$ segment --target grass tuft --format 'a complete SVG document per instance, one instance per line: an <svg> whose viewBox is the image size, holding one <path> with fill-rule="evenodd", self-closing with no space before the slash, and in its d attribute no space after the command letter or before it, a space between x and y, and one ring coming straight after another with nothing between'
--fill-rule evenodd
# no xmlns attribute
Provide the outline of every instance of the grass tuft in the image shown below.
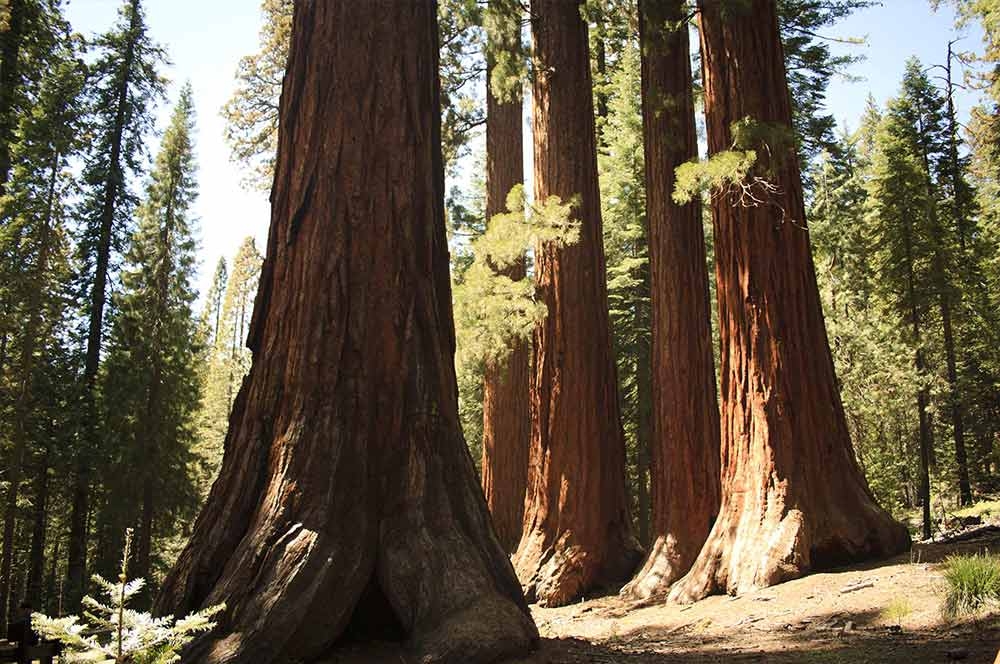
<svg viewBox="0 0 1000 664"><path fill-rule="evenodd" d="M893 623L898 627L901 627L902 621L908 617L912 612L912 607L910 603L906 598L896 598L892 599L892 602L881 611L881 616L886 622Z"/></svg>
<svg viewBox="0 0 1000 664"><path fill-rule="evenodd" d="M944 563L944 577L946 584L944 611L947 616L952 618L974 614L982 610L996 605L1000 600L1000 557L986 554L950 556Z"/></svg>

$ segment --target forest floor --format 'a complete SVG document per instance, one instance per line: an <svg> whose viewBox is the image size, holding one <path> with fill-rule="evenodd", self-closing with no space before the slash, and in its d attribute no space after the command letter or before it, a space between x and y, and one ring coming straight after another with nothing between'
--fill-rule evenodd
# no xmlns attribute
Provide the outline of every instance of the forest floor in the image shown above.
<svg viewBox="0 0 1000 664"><path fill-rule="evenodd" d="M1000 536L995 532L988 536L953 544L915 544L911 553L886 561L817 574L738 597L716 596L688 606L657 604L650 606L633 605L614 597L604 597L556 609L531 608L543 639L542 648L530 658L519 660L524 664L578 664L583 662L626 664L683 664L691 662L739 662L843 664L910 664L962 661L977 664L993 664L1000 648L1000 612L954 623L942 616L943 581L940 562L950 554L1000 550Z"/></svg>
<svg viewBox="0 0 1000 664"><path fill-rule="evenodd" d="M737 597L715 596L689 606L655 603L646 605L624 602L616 596L601 597L555 609L531 607L542 638L539 650L515 664L688 664L701 662L787 664L932 664L941 663L1000 664L1000 611L956 622L942 616L944 587L942 560L957 553L1000 552L1000 527L988 533L963 542L915 544L910 553L887 560L821 573ZM410 662L397 645L385 644L374 647L369 643L339 650L326 664ZM995 514L987 520L1000 524Z"/></svg>

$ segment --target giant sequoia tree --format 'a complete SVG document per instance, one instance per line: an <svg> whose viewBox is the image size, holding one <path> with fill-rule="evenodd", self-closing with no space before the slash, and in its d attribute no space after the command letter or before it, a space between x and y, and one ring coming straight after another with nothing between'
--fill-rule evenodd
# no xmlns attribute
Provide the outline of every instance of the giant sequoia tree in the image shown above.
<svg viewBox="0 0 1000 664"><path fill-rule="evenodd" d="M513 551L521 538L530 435L528 392L530 357L530 345L527 340L518 339L503 361L490 361L485 368L483 391L483 437L482 484L498 537L506 550ZM486 182L486 220L506 211L506 197L513 187L523 182L523 157L522 96L519 84L511 90L494 89L492 81L487 82L486 150L487 165ZM490 80L497 66L498 57L519 53L521 40L520 3L507 0L492 0L490 7L493 16L487 50L487 69ZM503 274L514 280L526 278L523 259L506 269Z"/></svg>
<svg viewBox="0 0 1000 664"><path fill-rule="evenodd" d="M720 515L692 570L671 590L671 599L688 602L714 592L738 593L795 578L810 570L898 552L909 546L908 532L876 504L853 454L827 340L805 220L800 174L791 131L791 108L773 0L733 3L722 0L701 0L700 12L709 152L718 154L741 142L754 149L759 159L753 174L715 193L713 205L721 344L723 483Z"/></svg>
<svg viewBox="0 0 1000 664"><path fill-rule="evenodd" d="M672 199L676 167L698 156L688 32L684 0L640 0L646 193L651 267L653 439L651 449L652 535L655 539L642 570L623 592L636 599L663 593L692 566L711 528L719 507L719 420L711 330L706 250L699 201L678 205Z"/></svg>
<svg viewBox="0 0 1000 664"><path fill-rule="evenodd" d="M176 613L224 600L229 606L223 629L185 656L185 662L268 663L315 660L336 645L341 636L403 637L424 662L486 662L529 648L537 636L509 562L495 536L459 424L453 355L455 347L444 215L435 3L431 1L367 3L350 0L301 0L296 3L291 52L282 100L271 231L249 338L254 363L234 405L222 468L185 551L164 583L159 609Z"/></svg>
<svg viewBox="0 0 1000 664"><path fill-rule="evenodd" d="M593 587L627 580L638 561L638 545L632 534L625 494L625 454L611 346L596 157L596 144L587 27L580 14L580 3L561 0L538 0L532 4L532 29L537 69L533 87L534 116L535 200L578 197L575 212L581 224L579 243L568 247L547 242L536 249L536 281L549 315L535 330L531 398L532 433L523 536L515 556L515 566L529 598L546 605L565 605Z"/></svg>

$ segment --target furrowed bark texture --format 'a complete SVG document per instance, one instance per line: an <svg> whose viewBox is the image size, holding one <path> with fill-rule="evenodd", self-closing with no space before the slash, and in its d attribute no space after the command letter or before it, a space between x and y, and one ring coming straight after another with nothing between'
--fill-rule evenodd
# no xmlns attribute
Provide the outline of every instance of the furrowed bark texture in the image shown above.
<svg viewBox="0 0 1000 664"><path fill-rule="evenodd" d="M482 485L498 537L505 550L513 552L521 539L530 440L529 389L530 343L522 340L516 342L505 361L488 363L485 371L483 395L483 428ZM506 211L506 196L515 185L523 183L523 151L522 98L519 92L513 100L502 101L495 96L491 85L487 84L486 152L487 156L487 220ZM501 35L492 48L513 50L520 42L520 22L512 22L510 34ZM516 280L525 278L525 266L523 262L507 269L506 276ZM493 67L493 58L489 57L487 81ZM519 6L504 1L498 9Z"/></svg>
<svg viewBox="0 0 1000 664"><path fill-rule="evenodd" d="M490 662L530 648L538 637L507 556L496 539L458 420L453 355L455 346L444 217L437 64L436 2L300 0L296 3L291 54L281 102L281 125L269 241L249 338L254 364L234 404L222 469L187 547L164 583L157 610L176 614L224 600L228 606L223 625L184 656L187 663L266 664L318 660L349 633L377 639L402 638L420 662Z"/></svg>
<svg viewBox="0 0 1000 664"><path fill-rule="evenodd" d="M747 117L765 127L788 127L788 141L774 142L772 156L760 164L779 191L770 193L748 182L763 204L745 206L734 192L713 196L721 348L723 481L720 515L693 568L671 589L670 599L689 602L719 591L736 594L786 581L815 570L859 560L892 555L909 547L908 532L876 504L853 454L828 344L805 222L800 175L791 134L791 113L774 0L751 0L743 10L720 0L701 0L700 12L709 150L713 154L732 147L731 124Z"/></svg>
<svg viewBox="0 0 1000 664"><path fill-rule="evenodd" d="M720 498L720 445L719 414L712 342L706 251L699 201L679 206L672 201L676 167L698 156L686 6L682 0L640 0L646 192L652 286L653 443L651 447L651 475L653 542L645 562L634 580L623 589L623 595L636 600L665 594L671 584L686 573L696 559L718 513Z"/></svg>
<svg viewBox="0 0 1000 664"><path fill-rule="evenodd" d="M534 164L535 200L542 201L554 195L566 200L579 196L574 213L582 225L580 241L572 246L543 245L536 248L536 277L539 295L548 307L548 316L535 330L531 393L532 433L523 536L515 557L515 567L529 599L551 607L566 604L592 589L618 584L631 577L642 553L632 533L625 494L624 465L625 453L610 336L596 156L596 147L587 27L580 15L580 3L561 0L536 0L532 5L532 28L537 69L534 85Z"/></svg>

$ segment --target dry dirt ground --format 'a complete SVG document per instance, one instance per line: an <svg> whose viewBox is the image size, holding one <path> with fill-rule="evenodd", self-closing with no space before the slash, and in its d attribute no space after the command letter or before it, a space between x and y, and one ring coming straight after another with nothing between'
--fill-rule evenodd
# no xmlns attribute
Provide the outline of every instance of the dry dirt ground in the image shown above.
<svg viewBox="0 0 1000 664"><path fill-rule="evenodd" d="M993 664L1000 648L1000 613L956 623L941 617L942 590L941 561L952 552L1000 551L1000 535L974 541L947 545L916 545L912 553L888 561L826 573L816 574L740 597L714 596L688 607L659 604L644 607L626 604L616 597L600 598L557 609L532 608L543 639L542 648L523 664L573 664L585 662L627 664L683 664L691 662L841 663L904 664L950 662Z"/></svg>
<svg viewBox="0 0 1000 664"><path fill-rule="evenodd" d="M1000 646L1000 613L980 616L976 620L948 621L941 614L943 584L940 561L954 552L1000 551L1000 535L994 535L958 544L915 545L913 552L890 560L810 576L740 597L714 596L688 607L658 603L643 607L626 603L611 595L556 609L532 608L543 640L537 653L516 661L522 664L685 664L701 662L855 664L910 664L964 662L972 664L995 664ZM374 649L370 645L342 649L329 660L330 664L377 662L410 664L406 656L389 643Z"/></svg>

